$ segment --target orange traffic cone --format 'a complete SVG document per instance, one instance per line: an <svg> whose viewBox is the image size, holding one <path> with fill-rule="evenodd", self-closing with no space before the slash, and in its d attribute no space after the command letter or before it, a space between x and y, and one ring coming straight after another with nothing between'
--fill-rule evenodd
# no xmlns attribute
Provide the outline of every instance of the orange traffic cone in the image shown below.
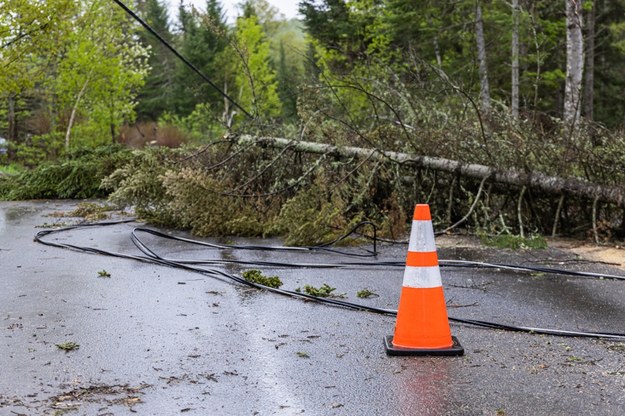
<svg viewBox="0 0 625 416"><path fill-rule="evenodd" d="M429 206L425 204L418 204L415 208L403 281L394 335L385 337L385 347L388 355L462 355L465 351L456 338L451 336L436 250Z"/></svg>

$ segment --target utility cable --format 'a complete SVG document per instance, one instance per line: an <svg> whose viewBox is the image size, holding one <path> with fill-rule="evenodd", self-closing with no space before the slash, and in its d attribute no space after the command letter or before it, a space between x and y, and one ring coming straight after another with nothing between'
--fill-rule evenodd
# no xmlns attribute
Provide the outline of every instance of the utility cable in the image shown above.
<svg viewBox="0 0 625 416"><path fill-rule="evenodd" d="M309 251L313 249L326 249L325 245L308 247L273 247L249 245L225 245L213 244L185 238L173 236L143 227L135 227L131 234L131 241L145 255L135 255L113 252L97 248L80 246L66 243L47 241L46 237L54 234L87 227L106 226L134 222L134 220L124 220L93 223L85 223L56 229L44 230L37 233L34 238L36 242L46 245L70 250L133 260L186 270L222 280L231 281L251 287L291 297L313 301L324 304L354 310L393 316L397 315L397 310L380 308L355 303L335 298L315 296L305 293L269 287L249 281L243 278L216 268L205 268L198 265L224 264L232 261L218 260L183 261L168 259L159 255L137 236L142 231L158 237L220 249L291 251ZM569 337L583 337L616 340L625 340L625 333L562 330L557 329L510 325L479 320L450 317L448 321L490 329ZM579 276L625 280L625 276L607 275L596 273L578 272L540 267L536 268L532 267L476 262L441 260L441 266L462 267L483 267L522 271L538 270L545 273L568 274ZM321 264L322 267L404 266L403 262L391 261L379 261L381 262ZM237 262L241 264L289 267L315 267L314 264L278 263L253 261L255 262Z"/></svg>
<svg viewBox="0 0 625 416"><path fill-rule="evenodd" d="M232 98L222 90L214 83L201 71L197 67L181 54L168 42L146 22L128 7L120 0L112 0L118 5L128 14L154 36L178 58L198 75L216 91L236 107L242 111L245 115L251 119L255 118Z"/></svg>
<svg viewBox="0 0 625 416"><path fill-rule="evenodd" d="M358 224L347 233L331 242L315 246L299 247L217 244L176 236L145 227L137 227L133 229L131 237L139 249L149 256L157 254L151 251L144 251L148 246L139 238L139 233L147 233L159 237L215 249L249 250L264 251L290 251L299 252L324 250L345 256L370 257L377 254L375 238L373 244L373 250L366 250L367 254L352 253L329 248L328 246L344 240L357 231L360 227L373 224L369 222L363 222ZM171 260L187 264L235 264L252 266L256 265L275 268L365 268L388 267L405 267L405 261L386 261L380 260L373 262L362 262L305 263L264 261L252 261L221 259L194 260ZM533 272L614 280L625 280L625 276L603 273L588 272L538 266L526 266L462 260L451 260L439 259L439 267L472 268L506 270L521 272Z"/></svg>

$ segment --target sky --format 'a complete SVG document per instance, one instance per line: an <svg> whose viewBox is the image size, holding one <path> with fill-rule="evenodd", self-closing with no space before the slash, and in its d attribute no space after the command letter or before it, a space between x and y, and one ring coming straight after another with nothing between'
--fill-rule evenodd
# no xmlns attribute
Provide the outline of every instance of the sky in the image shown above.
<svg viewBox="0 0 625 416"><path fill-rule="evenodd" d="M272 5L278 9L287 19L297 17L297 12L299 0L266 0ZM242 0L220 0L227 18L229 22L233 22L235 17L240 13L237 7L236 7ZM180 2L179 0L167 0L169 7L169 17L175 19L177 15L177 9ZM193 4L198 9L203 11L205 8L206 0L184 0L184 4Z"/></svg>

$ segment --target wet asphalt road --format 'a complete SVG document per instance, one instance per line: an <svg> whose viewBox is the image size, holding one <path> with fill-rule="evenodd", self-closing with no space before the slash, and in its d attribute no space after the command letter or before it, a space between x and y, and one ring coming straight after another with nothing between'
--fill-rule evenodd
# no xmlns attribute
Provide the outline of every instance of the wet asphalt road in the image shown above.
<svg viewBox="0 0 625 416"><path fill-rule="evenodd" d="M451 329L466 349L463 357L387 357L382 339L393 332L395 317L339 309L245 288L224 280L166 267L48 247L32 242L39 225L72 220L48 216L74 207L67 202L0 202L0 415L74 414L79 415L296 415L625 415L625 342L516 333L452 324ZM449 316L562 329L625 332L625 282L524 273L446 268L442 270ZM368 270L263 269L264 273L280 275L286 289L327 283L353 302L396 309L402 282L402 269ZM579 262L572 254L551 250L513 252L459 247L439 248L439 258L549 265L616 272L601 265ZM158 252L171 257L256 259L292 262L322 262L346 260L331 254L216 251L145 237ZM134 223L108 227L74 230L48 239L126 253L138 253L129 239ZM381 259L404 259L405 246L382 247ZM356 292L367 287L380 297L358 300ZM77 350L64 352L55 345L70 342L81 345ZM228 272L240 273L241 268L228 266ZM111 277L100 277L99 271L106 271Z"/></svg>

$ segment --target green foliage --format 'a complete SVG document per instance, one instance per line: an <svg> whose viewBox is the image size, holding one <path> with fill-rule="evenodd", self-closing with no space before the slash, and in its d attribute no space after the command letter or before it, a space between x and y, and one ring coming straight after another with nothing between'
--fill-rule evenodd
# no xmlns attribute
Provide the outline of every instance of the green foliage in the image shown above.
<svg viewBox="0 0 625 416"><path fill-rule="evenodd" d="M14 164L4 165L0 165L0 179L3 175L14 176L19 174L23 171L23 167L19 165L12 163Z"/></svg>
<svg viewBox="0 0 625 416"><path fill-rule="evenodd" d="M0 174L0 200L7 200L6 196L12 191L13 187L13 183L11 179L6 175L2 174Z"/></svg>
<svg viewBox="0 0 625 416"><path fill-rule="evenodd" d="M187 116L182 116L167 112L161 115L159 119L159 125L172 125L181 129L195 143L199 143L210 142L223 135L226 131L221 119L216 116L218 109L211 103L201 103L196 105L195 109Z"/></svg>
<svg viewBox="0 0 625 416"><path fill-rule="evenodd" d="M58 348L66 352L67 352L79 349L80 345L75 342L71 341L67 342L66 342L59 344L55 344L57 348Z"/></svg>
<svg viewBox="0 0 625 416"><path fill-rule="evenodd" d="M369 289L362 289L357 292L357 297L360 298L364 298L377 297L378 295L374 292Z"/></svg>
<svg viewBox="0 0 625 416"><path fill-rule="evenodd" d="M309 33L314 40L318 64L324 69L320 82L332 91L323 99L340 102L344 110L340 118L348 123L377 113L383 107L388 94L401 87L408 97L428 82L438 83L440 75L449 80L449 84L429 93L427 100L450 87L476 100L479 93L474 16L476 3L467 1L361 0L337 1L333 0L311 1L300 1L300 9ZM562 14L565 6L556 2L534 2L521 8L519 15L520 72L519 89L523 115L529 118L536 117L535 111L543 111L556 116L561 114L561 93L564 85L566 61L565 49L566 27ZM597 120L616 127L622 123L614 118L625 105L625 100L620 93L625 81L617 72L625 65L625 59L619 49L622 42L622 21L625 5L620 0L600 3L585 2L585 14L591 6L595 8L595 78L594 103ZM510 71L512 14L509 4L502 2L483 2L481 6L487 47L488 75L492 97L500 105L507 106L510 100L511 82ZM371 85L376 82L386 84L386 94L375 94L382 99L375 108L367 108L365 100L370 99ZM443 108L448 115L460 111L446 97ZM420 107L420 97L412 97L404 104ZM383 67L392 69L394 82L388 83ZM382 69L369 70L379 64ZM432 66L436 71L423 71Z"/></svg>
<svg viewBox="0 0 625 416"><path fill-rule="evenodd" d="M484 235L480 235L480 239L483 244L487 246L503 249L545 249L548 247L546 239L539 235L532 235L526 238L519 235L505 234L494 236Z"/></svg>
<svg viewBox="0 0 625 416"><path fill-rule="evenodd" d="M113 172L102 183L102 188L110 192L109 201L121 207L132 206L139 217L159 224L170 225L174 224L171 213L167 206L170 200L163 185L161 177L173 166L177 164L187 154L182 150L173 150L166 148L147 148L143 151L135 151L132 158Z"/></svg>
<svg viewBox="0 0 625 416"><path fill-rule="evenodd" d="M58 0L25 2L9 0L4 2L0 11L0 43L2 50L0 65L3 69L0 75L0 114L3 118L0 127L5 125L14 150L9 156L28 166L39 164L42 155L32 135L45 140L49 137L51 142L63 136L66 148L114 142L116 128L124 121L133 120L136 90L142 83L147 70L145 49L138 43L132 25L123 11L104 0ZM43 151L51 158L58 156L53 145ZM69 140L75 132L79 140Z"/></svg>
<svg viewBox="0 0 625 416"><path fill-rule="evenodd" d="M207 0L206 5L206 12L202 13L194 8L189 9L180 3L178 20L179 20L180 33L178 38L179 50L194 66L211 79L213 83L219 87L228 90L231 86L226 84L230 81L228 70L230 57L224 52L228 43L227 38L228 30L225 23L221 6L217 0ZM191 113L198 104L207 103L221 106L223 102L223 97L182 62L175 60L176 69L174 80L174 107L169 109L184 117ZM225 109L221 108L216 109L216 114L221 115Z"/></svg>
<svg viewBox="0 0 625 416"><path fill-rule="evenodd" d="M133 33L129 30L125 13L120 9L111 7L109 2L102 0L90 0L85 2L76 22L78 29L71 33L66 40L66 49L58 65L58 73L51 82L60 110L70 113L70 123L78 111L84 117L91 130L97 132L97 136L111 137L111 129L127 120L132 120L134 116L136 89L142 85L147 72L147 50L137 43Z"/></svg>
<svg viewBox="0 0 625 416"><path fill-rule="evenodd" d="M98 271L98 277L103 278L110 278L111 276L111 275L108 271L104 270L100 270L102 271Z"/></svg>
<svg viewBox="0 0 625 416"><path fill-rule="evenodd" d="M8 94L18 94L25 90L33 87L47 76L45 71L41 71L41 67L47 65L44 58L53 56L59 52L61 41L71 29L71 19L76 6L77 0L56 0L38 1L4 0L0 9L0 43L2 50L0 57L0 96L4 97Z"/></svg>
<svg viewBox="0 0 625 416"><path fill-rule="evenodd" d="M237 18L233 47L240 60L236 62L236 84L240 91L238 98L239 104L249 112L264 119L270 119L282 115L282 104L278 95L278 84L276 78L276 73L270 65L270 45L262 28L256 16L242 17Z"/></svg>
<svg viewBox="0 0 625 416"><path fill-rule="evenodd" d="M30 2L7 0L0 11L0 133L12 135L8 154L1 163L15 162L34 171L0 178L0 195L13 198L102 196L111 191L111 201L135 208L139 216L155 223L187 228L200 235L283 235L289 244L314 244L334 239L359 219L375 219L384 235L401 238L414 201L430 201L442 225L465 216L479 183L451 175L358 159L342 160L330 154L317 157L287 150L244 148L233 141L219 145L226 132L243 131L337 145L406 152L492 166L497 169L535 172L617 186L625 181L625 141L620 130L606 130L598 124L582 122L575 137L566 134L559 117L565 72L565 25L562 3L545 1L526 3L519 14L521 118L509 117L512 12L506 2L481 2L493 107L486 115L475 105L479 91L476 55L475 1L362 0L306 0L299 2L306 28L296 21L283 22L266 0L248 0L242 4L242 16L230 27L224 23L219 0L207 0L204 13L181 3L177 30L172 32L163 0L137 2L140 14L212 80L258 118L250 125L215 91L106 0L55 0ZM585 18L592 7L596 15L594 117L610 127L621 127L625 105L624 5L623 1L585 2ZM137 97L141 117L177 125L193 141L207 146L201 149L148 149L121 157L101 189L98 181L108 170L99 165L104 161L63 154L66 139L70 148L90 147L114 141L120 123L132 123ZM496 233L518 233L516 197L506 198L487 184L466 225ZM538 195L528 192L521 204L525 227L542 232L551 230L556 208L553 195ZM582 228L590 210L564 203L561 219L568 229ZM614 229L622 220L615 206L598 207L599 225ZM518 193L513 187L503 194Z"/></svg>
<svg viewBox="0 0 625 416"><path fill-rule="evenodd" d="M286 245L311 245L316 244L334 239L340 235L348 225L343 215L347 205L338 192L329 192L325 184L324 176L320 175L316 182L307 189L303 189L290 199L283 205L279 215L275 221L273 231L281 235L287 234Z"/></svg>
<svg viewBox="0 0 625 416"><path fill-rule="evenodd" d="M25 171L18 176L12 177L1 195L4 199L16 200L50 198L75 199L103 197L107 194L100 187L101 181L129 159L129 152L118 146L110 146L96 149L77 149L57 163L47 162L30 171Z"/></svg>
<svg viewBox="0 0 625 416"><path fill-rule="evenodd" d="M253 205L226 194L226 188L224 183L213 178L200 169L184 168L180 170L170 170L161 177L169 200L168 209L177 223L184 228L190 228L194 234L201 236L222 235L237 235L258 236L263 235L263 223Z"/></svg>
<svg viewBox="0 0 625 416"><path fill-rule="evenodd" d="M140 217L151 222L191 230L194 234L202 236L229 235L251 236L284 235L287 244L304 245L317 244L333 240L364 218L363 205L349 200L356 193L348 185L333 186L334 174L331 170L318 172L312 184L302 181L302 190L265 197L254 193L266 193L270 187L282 188L301 174L297 166L292 165L289 158L279 158L271 163L260 160L256 149L232 149L237 158L225 157L223 152L227 147L213 144L202 149L201 153L194 153L189 149L149 149L134 152L134 157L102 183L111 193L109 200L119 206L132 206ZM383 210L383 216L401 220L406 216L394 217L389 211ZM263 170L265 174L259 175L258 170ZM355 186L364 186L357 181Z"/></svg>
<svg viewBox="0 0 625 416"><path fill-rule="evenodd" d="M34 168L47 161L52 161L58 158L64 153L63 148L63 139L61 134L53 133L48 134L32 136L21 142L15 143L11 143L11 150L15 155L12 160L28 168Z"/></svg>
<svg viewBox="0 0 625 416"><path fill-rule="evenodd" d="M358 58L362 58L361 54L366 48L363 35L362 21L356 22L351 19L350 6L346 1L329 0L322 2L311 0L300 1L299 11L304 17L308 33L318 40L324 48L336 50L345 59L337 63L337 68L342 69ZM372 16L378 10L374 9L371 13Z"/></svg>
<svg viewBox="0 0 625 416"><path fill-rule="evenodd" d="M269 287L273 288L277 288L281 287L283 283L278 276L265 276L260 270L252 269L252 270L243 271L242 275L245 280L258 284Z"/></svg>
<svg viewBox="0 0 625 416"><path fill-rule="evenodd" d="M272 68L276 73L277 91L282 104L282 120L295 121L297 113L297 100L300 85L306 81L304 77L306 63L306 59L302 52L306 50L307 44L303 23L299 19L283 20L278 17L278 11L265 0L248 1L251 10L249 16L244 13L244 17L249 17L253 15L257 17L259 23L262 27L269 43L269 49L270 57L269 62Z"/></svg>
<svg viewBox="0 0 625 416"><path fill-rule="evenodd" d="M140 43L149 50L148 64L151 69L145 78L145 83L139 91L138 96L137 114L139 119L157 120L160 115L167 111L174 111L174 103L177 85L175 81L176 59L169 49L164 45L153 35L142 27L139 31ZM166 41L172 44L175 38L170 30L166 3L160 0L148 0L138 4L142 18Z"/></svg>
<svg viewBox="0 0 625 416"><path fill-rule="evenodd" d="M337 295L332 293L337 289L334 288L325 283L320 287L318 288L310 285L306 285L303 287L303 292L309 295L317 297L346 297L341 294ZM301 288L296 288L295 292L301 292L302 290Z"/></svg>
<svg viewBox="0 0 625 416"><path fill-rule="evenodd" d="M158 224L190 229L194 234L202 236L213 235L236 235L259 236L264 234L264 218L258 214L257 207L248 200L227 195L226 188L231 178L219 178L212 176L195 162L188 149L148 148L134 153L134 158L118 169L103 182L103 187L112 192L108 199L119 207L132 206L142 219ZM214 157L209 151L206 157Z"/></svg>

